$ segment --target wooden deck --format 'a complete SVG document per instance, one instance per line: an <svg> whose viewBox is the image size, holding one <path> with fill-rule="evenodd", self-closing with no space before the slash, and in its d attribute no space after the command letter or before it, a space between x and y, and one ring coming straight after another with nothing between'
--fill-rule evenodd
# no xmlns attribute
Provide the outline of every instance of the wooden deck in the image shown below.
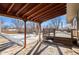
<svg viewBox="0 0 79 59"><path fill-rule="evenodd" d="M79 48L74 46L73 46L71 50L71 48L64 45L61 45L57 43L52 42L49 40L46 42L37 42L27 45L27 48L22 48L24 47L20 46L13 42L8 40L3 37L0 37L0 44L1 42L0 47L0 55L79 55Z"/></svg>

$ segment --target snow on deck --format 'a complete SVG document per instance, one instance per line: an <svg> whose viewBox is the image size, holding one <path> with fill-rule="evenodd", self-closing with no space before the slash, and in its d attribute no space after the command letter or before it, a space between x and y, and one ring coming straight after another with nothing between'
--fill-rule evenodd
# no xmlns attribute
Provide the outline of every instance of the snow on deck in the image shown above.
<svg viewBox="0 0 79 59"><path fill-rule="evenodd" d="M24 34L8 34L2 33L2 35L11 40L14 42L15 42L22 45L24 44ZM38 35L34 34L27 34L26 36L27 40L27 44L33 43L34 42L38 40Z"/></svg>
<svg viewBox="0 0 79 59"><path fill-rule="evenodd" d="M49 42L42 42L44 43L40 43L42 44L38 46L37 49L34 50L36 50L33 55L79 55L79 48L77 47L72 47L72 49L68 48L69 47L62 46L55 44L52 43L54 42L47 43ZM22 49L24 48L22 46L18 46L18 45L11 42L6 39L5 39L1 36L0 37L1 39L0 40L1 42L4 42L6 45L6 41L8 45L9 44L6 50L5 48L3 51L0 51L0 55L16 55L14 54L19 55L27 55L29 51L30 53L30 51L33 52L31 50L34 46L36 44L36 40L37 41L39 36L34 34L27 34L27 44L28 44L26 49ZM1 34L9 39L21 44L23 44L24 40L23 42L24 38L24 34L5 34L3 33ZM59 32L58 33L57 31L56 36L58 36L61 37L59 36L64 37L71 37L71 35L67 33ZM6 47L5 45L1 45L0 47L5 46L2 48ZM9 45L12 44L14 44L10 46ZM5 40L4 41L2 41L1 40ZM30 54L29 53L29 55L30 55ZM3 39L2 39L2 38L3 38Z"/></svg>

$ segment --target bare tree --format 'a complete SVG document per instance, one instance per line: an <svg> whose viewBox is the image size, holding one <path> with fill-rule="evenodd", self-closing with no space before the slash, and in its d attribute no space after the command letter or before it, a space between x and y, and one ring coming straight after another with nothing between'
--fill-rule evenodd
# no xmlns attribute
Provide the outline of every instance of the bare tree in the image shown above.
<svg viewBox="0 0 79 59"><path fill-rule="evenodd" d="M18 32L20 32L20 31L22 28L24 24L23 22L18 19L14 20L11 21L15 24L15 25Z"/></svg>
<svg viewBox="0 0 79 59"><path fill-rule="evenodd" d="M61 22L61 18L59 17L57 17L52 20L51 21L54 28L59 29L60 24Z"/></svg>
<svg viewBox="0 0 79 59"><path fill-rule="evenodd" d="M35 32L35 27L36 23L34 22L29 21L26 23L27 27L27 31L31 33L34 32Z"/></svg>

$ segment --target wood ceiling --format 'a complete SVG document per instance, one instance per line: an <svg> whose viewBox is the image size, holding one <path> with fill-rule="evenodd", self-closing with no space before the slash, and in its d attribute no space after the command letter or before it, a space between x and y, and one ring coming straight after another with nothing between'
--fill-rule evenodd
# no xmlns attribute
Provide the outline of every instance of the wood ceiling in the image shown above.
<svg viewBox="0 0 79 59"><path fill-rule="evenodd" d="M0 3L0 15L11 17L16 18L21 18L23 20L28 20L37 22L41 23L42 22L56 17L59 16L66 14L66 4L64 3Z"/></svg>

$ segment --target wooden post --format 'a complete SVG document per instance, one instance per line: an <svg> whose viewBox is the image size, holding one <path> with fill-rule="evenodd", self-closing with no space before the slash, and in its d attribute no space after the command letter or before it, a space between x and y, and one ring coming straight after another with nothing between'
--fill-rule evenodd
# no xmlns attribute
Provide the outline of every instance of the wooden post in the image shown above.
<svg viewBox="0 0 79 59"><path fill-rule="evenodd" d="M78 32L78 28L77 30L77 41L79 37Z"/></svg>
<svg viewBox="0 0 79 59"><path fill-rule="evenodd" d="M41 23L39 23L39 41L41 41Z"/></svg>
<svg viewBox="0 0 79 59"><path fill-rule="evenodd" d="M57 29L53 29L53 32L55 38L55 30Z"/></svg>
<svg viewBox="0 0 79 59"><path fill-rule="evenodd" d="M71 29L71 43L73 46L73 29Z"/></svg>
<svg viewBox="0 0 79 59"><path fill-rule="evenodd" d="M77 41L79 38L79 33L78 35L79 25L79 19L78 21L79 17L79 11L77 11L77 18L76 16L77 20Z"/></svg>
<svg viewBox="0 0 79 59"><path fill-rule="evenodd" d="M0 34L1 32L1 20L0 22Z"/></svg>
<svg viewBox="0 0 79 59"><path fill-rule="evenodd" d="M24 21L24 48L26 48L26 21Z"/></svg>
<svg viewBox="0 0 79 59"><path fill-rule="evenodd" d="M71 29L71 38L73 38L73 29Z"/></svg>

